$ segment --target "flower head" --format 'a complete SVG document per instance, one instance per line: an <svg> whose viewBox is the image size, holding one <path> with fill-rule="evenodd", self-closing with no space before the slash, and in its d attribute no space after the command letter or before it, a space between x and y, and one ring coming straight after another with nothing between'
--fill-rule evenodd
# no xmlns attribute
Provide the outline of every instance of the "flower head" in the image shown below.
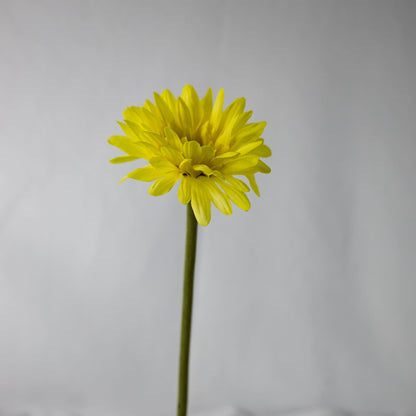
<svg viewBox="0 0 416 416"><path fill-rule="evenodd" d="M260 196L254 175L259 172L269 174L270 168L259 158L271 156L271 150L260 137L267 122L247 123L253 111L244 112L245 98L238 98L223 111L224 91L220 90L214 104L210 88L201 100L192 86L186 85L183 89L181 96L177 98L167 89L160 94L154 93L154 104L147 99L143 107L128 107L123 113L125 123L119 123L125 135L113 136L107 141L127 154L114 158L109 162L116 163L127 162L142 158L148 161L148 165L132 171L119 182L129 178L143 181L154 182L148 190L151 195L158 196L167 193L180 180L178 195L180 202L186 205L190 202L196 218L201 225L205 226L211 221L211 201L224 215L230 215L232 211L230 200L238 207L247 211L250 207L250 202L245 193L250 190L246 183L234 176L246 176L253 191Z"/></svg>

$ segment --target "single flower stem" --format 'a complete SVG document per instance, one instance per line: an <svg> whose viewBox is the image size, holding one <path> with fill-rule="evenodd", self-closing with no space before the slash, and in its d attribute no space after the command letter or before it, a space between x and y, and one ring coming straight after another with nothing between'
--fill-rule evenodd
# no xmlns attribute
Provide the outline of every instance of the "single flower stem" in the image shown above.
<svg viewBox="0 0 416 416"><path fill-rule="evenodd" d="M186 416L187 412L188 386L189 362L191 330L193 293L194 273L196 253L197 231L197 222L190 203L188 203L187 210L186 241L185 246L184 274L183 291L182 316L179 365L178 395L177 416Z"/></svg>

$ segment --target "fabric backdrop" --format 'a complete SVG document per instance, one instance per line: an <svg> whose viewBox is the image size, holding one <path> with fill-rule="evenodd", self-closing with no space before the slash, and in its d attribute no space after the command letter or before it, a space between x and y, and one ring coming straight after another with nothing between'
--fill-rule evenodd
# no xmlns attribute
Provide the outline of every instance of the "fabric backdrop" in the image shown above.
<svg viewBox="0 0 416 416"><path fill-rule="evenodd" d="M201 96L211 86L215 94L224 86L226 103L244 95L256 121L268 121L263 137L273 151L271 175L259 175L260 199L251 193L252 207L248 214L238 209L228 218L214 209L211 225L200 230L197 261L191 366L190 407L196 411L229 405L257 412L318 406L356 412L416 414L415 251L416 247L415 194L416 155L416 1L337 1L333 0L223 1L2 0L0 18L0 173L1 194L0 275L0 409L66 409L112 415L172 415L175 409L185 215L175 191L158 198L147 195L148 183L118 180L137 165L109 165L108 160L120 154L106 139L121 131L116 123L126 106L144 104L144 100L168 87L177 95L186 83L193 84Z"/></svg>

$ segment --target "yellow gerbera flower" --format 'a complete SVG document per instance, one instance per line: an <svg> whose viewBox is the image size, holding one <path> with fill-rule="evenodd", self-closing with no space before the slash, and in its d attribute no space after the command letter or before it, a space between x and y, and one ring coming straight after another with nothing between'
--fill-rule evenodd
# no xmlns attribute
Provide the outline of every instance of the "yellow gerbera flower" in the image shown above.
<svg viewBox="0 0 416 416"><path fill-rule="evenodd" d="M224 215L230 215L232 211L230 200L238 207L247 211L250 207L250 202L245 194L250 188L242 181L233 175L245 176L254 192L260 196L254 175L258 172L269 173L270 169L259 157L271 157L271 150L260 137L267 122L247 123L253 111L244 112L245 98L238 98L223 111L224 92L221 88L213 106L212 92L209 88L204 98L200 100L194 88L187 84L183 89L181 96L177 98L167 89L160 94L154 93L155 105L147 99L143 107L128 107L123 113L125 123L119 123L126 136L116 135L107 141L127 154L113 159L110 163L122 163L142 158L148 161L149 165L133 170L119 182L129 178L148 182L155 181L148 190L150 194L156 196L162 195L170 191L177 181L181 180L178 192L179 200L184 204L191 203L197 221L204 226L209 224L211 216L211 201Z"/></svg>

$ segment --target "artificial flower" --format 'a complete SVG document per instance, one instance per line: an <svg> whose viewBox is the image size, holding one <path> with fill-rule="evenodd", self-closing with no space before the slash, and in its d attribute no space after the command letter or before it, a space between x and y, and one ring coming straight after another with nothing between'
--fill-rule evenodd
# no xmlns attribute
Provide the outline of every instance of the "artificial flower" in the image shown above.
<svg viewBox="0 0 416 416"><path fill-rule="evenodd" d="M211 201L225 216L233 213L230 201L243 210L249 210L250 202L246 195L250 189L247 184L236 176L246 177L253 191L260 196L255 177L256 173L269 173L270 169L260 158L270 157L272 152L261 137L267 122L248 123L253 111L245 111L245 98L238 98L223 110L224 90L220 89L214 104L210 88L201 100L192 85L186 85L183 89L181 96L176 98L169 90L164 90L160 95L154 92L154 104L147 99L143 107L128 107L123 113L124 121L119 123L125 135L114 135L107 141L127 154L111 159L112 163L130 162L141 158L150 162L147 166L137 168L126 175L120 182L128 178L144 181L153 182L149 189L149 194L156 196L167 194L179 180L178 198L182 204L190 203L198 223L204 226L209 224L211 217Z"/></svg>

